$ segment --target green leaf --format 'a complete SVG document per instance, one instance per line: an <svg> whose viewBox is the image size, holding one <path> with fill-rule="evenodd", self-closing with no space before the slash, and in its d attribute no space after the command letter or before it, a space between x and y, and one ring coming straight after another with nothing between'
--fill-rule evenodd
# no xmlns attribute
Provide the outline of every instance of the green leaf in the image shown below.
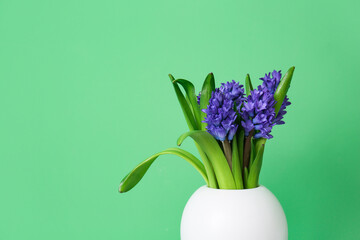
<svg viewBox="0 0 360 240"><path fill-rule="evenodd" d="M186 120L190 130L195 130L196 128L196 123L192 123L195 122L195 120L188 103L176 83L174 78L170 73L169 75L170 79L174 85L175 91L181 106ZM201 149L199 145L195 142L195 144L199 152L204 164L208 178L209 179L208 186L213 188L217 188L218 186L215 174L211 163L206 155ZM188 88L190 93L191 92L189 88ZM200 123L198 126L202 125Z"/></svg>
<svg viewBox="0 0 360 240"><path fill-rule="evenodd" d="M255 141L253 137L251 140L251 147L250 158L249 169L251 169L251 165L252 165L255 159L256 154L254 141Z"/></svg>
<svg viewBox="0 0 360 240"><path fill-rule="evenodd" d="M131 171L120 183L119 192L122 193L126 192L132 189L143 177L149 168L156 159L161 155L167 154L171 154L176 155L182 158L191 164L201 175L208 184L208 181L204 167L200 160L199 160L194 156L190 153L184 150L177 148L170 148L163 151L153 155L142 162Z"/></svg>
<svg viewBox="0 0 360 240"><path fill-rule="evenodd" d="M211 97L212 92L215 90L215 81L213 73L209 73L206 78L203 84L200 99L200 109L206 109L209 103L209 101ZM206 128L207 124L202 122L201 123L201 130L206 130ZM201 111L201 121L203 121L207 114Z"/></svg>
<svg viewBox="0 0 360 240"><path fill-rule="evenodd" d="M236 135L233 139L232 144L232 171L234 179L236 186L237 189L243 189L244 187L242 178L241 167L239 158L239 154L237 141L237 137ZM241 131L242 133L244 132L242 131Z"/></svg>
<svg viewBox="0 0 360 240"><path fill-rule="evenodd" d="M205 131L196 130L185 133L179 137L177 144L180 146L184 140L186 138L190 136L192 138L200 145L201 149L205 152L213 166L216 177L220 188L223 189L236 189L236 187L232 173L225 157L220 147L215 139L209 133Z"/></svg>
<svg viewBox="0 0 360 240"><path fill-rule="evenodd" d="M290 85L295 67L293 66L288 70L280 82L274 94L274 99L277 101L275 105L275 112L277 115L286 95L290 86Z"/></svg>
<svg viewBox="0 0 360 240"><path fill-rule="evenodd" d="M177 96L179 102L181 106L185 119L190 130L192 130L196 129L196 125L197 126L193 115L189 105L188 104L185 98L176 82L173 81L175 80L174 78L170 73L169 76L172 83Z"/></svg>
<svg viewBox="0 0 360 240"><path fill-rule="evenodd" d="M259 186L259 176L262 164L263 155L264 151L264 144L261 144L261 145L257 153L256 152L256 157L252 166L250 169L250 170L247 182L247 188L255 188Z"/></svg>
<svg viewBox="0 0 360 240"><path fill-rule="evenodd" d="M255 153L257 154L259 151L262 145L266 145L265 144L267 140L266 138L258 138L260 139L256 139L254 146L255 144Z"/></svg>
<svg viewBox="0 0 360 240"><path fill-rule="evenodd" d="M195 144L197 148L204 165L208 179L208 187L213 188L218 188L218 184L216 178L213 167L211 163L205 153L201 148L199 144L196 141Z"/></svg>
<svg viewBox="0 0 360 240"><path fill-rule="evenodd" d="M179 83L184 89L189 100L192 111L195 117L196 123L197 124L196 129L199 130L201 125L200 115L200 107L198 103L197 104L197 99L194 86L190 81L183 79L177 79L172 82L174 83Z"/></svg>
<svg viewBox="0 0 360 240"><path fill-rule="evenodd" d="M249 188L247 187L248 177L248 168L246 167L244 167L244 184L245 188Z"/></svg>
<svg viewBox="0 0 360 240"><path fill-rule="evenodd" d="M245 85L246 95L249 96L250 94L253 89L253 87L251 81L249 73L248 75L247 73L245 81Z"/></svg>

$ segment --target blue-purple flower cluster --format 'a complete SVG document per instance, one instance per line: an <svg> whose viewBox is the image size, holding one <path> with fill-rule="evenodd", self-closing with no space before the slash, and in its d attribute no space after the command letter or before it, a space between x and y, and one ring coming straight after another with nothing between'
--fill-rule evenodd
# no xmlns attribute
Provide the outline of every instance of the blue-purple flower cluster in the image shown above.
<svg viewBox="0 0 360 240"><path fill-rule="evenodd" d="M244 103L240 113L242 118L241 124L243 127L247 137L253 129L254 131L254 138L272 138L272 135L270 133L274 124L275 114L275 101L273 95L269 91L265 90L265 91L259 86L258 89L254 89L248 97L246 102Z"/></svg>
<svg viewBox="0 0 360 240"><path fill-rule="evenodd" d="M267 89L271 94L274 94L280 82L282 74L281 75L281 70L277 72L275 69L272 73L271 72L272 77L270 76L270 72L267 74L265 74L265 77L259 79L263 81L262 87L263 89Z"/></svg>
<svg viewBox="0 0 360 240"><path fill-rule="evenodd" d="M282 120L284 116L287 112L286 110L285 112L286 107L292 104L291 103L288 98L289 97L285 96L284 100L276 117L274 121L275 125L281 125L286 123Z"/></svg>
<svg viewBox="0 0 360 240"><path fill-rule="evenodd" d="M278 71L278 73L275 69L271 74L272 76L271 78L270 73L264 75L266 76L265 77L259 79L263 81L262 88L266 89L272 94L274 94L280 82L282 76L281 71ZM286 123L282 120L287 111L285 111L286 107L291 104L288 97L286 95L285 98L280 108L279 112L274 120L274 125L281 125Z"/></svg>
<svg viewBox="0 0 360 240"><path fill-rule="evenodd" d="M254 132L254 138L266 138L268 139L274 137L269 133L271 133L272 127L276 125L284 124L283 117L286 114L285 107L291 104L286 96L283 103L277 116L276 116L274 107L276 103L274 99L274 94L280 82L281 78L281 71L274 70L272 73L265 74L265 77L259 79L264 82L258 88L252 91L248 97L246 102L242 108L240 113L243 119L241 123L245 131L245 135L249 135L252 130L256 131Z"/></svg>
<svg viewBox="0 0 360 240"><path fill-rule="evenodd" d="M237 130L238 125L235 121L239 115L241 118L241 125L244 129L246 136L253 134L254 138L272 138L271 131L273 126L276 125L284 124L283 117L286 113L285 108L291 104L287 96L286 96L277 116L276 116L274 107L276 103L274 99L274 94L281 80L281 71L274 71L271 73L265 74L265 77L259 79L264 82L256 89L252 90L250 95L246 98L244 95L243 85L241 85L235 81L224 83L212 93L207 109L202 109L207 115L204 121L207 125L207 131L214 136L217 140L224 141L225 139L232 140ZM200 97L198 95L198 103Z"/></svg>
<svg viewBox="0 0 360 240"><path fill-rule="evenodd" d="M203 122L207 123L207 131L211 134L218 140L223 141L227 139L231 141L237 130L238 126L235 122L237 115L235 109L240 106L245 99L243 86L233 80L232 82L223 83L221 87L216 89L212 94L207 109L202 109L207 115Z"/></svg>

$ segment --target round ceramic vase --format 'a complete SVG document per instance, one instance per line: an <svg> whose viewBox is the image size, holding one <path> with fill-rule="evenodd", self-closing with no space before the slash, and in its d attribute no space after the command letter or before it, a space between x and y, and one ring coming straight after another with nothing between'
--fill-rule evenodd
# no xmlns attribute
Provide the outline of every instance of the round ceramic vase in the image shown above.
<svg viewBox="0 0 360 240"><path fill-rule="evenodd" d="M234 190L214 189L203 186L198 189L191 197L186 205L182 216L181 225L181 240L288 240L288 231L286 218L283 210L278 200L266 187L262 186L251 189Z"/></svg>

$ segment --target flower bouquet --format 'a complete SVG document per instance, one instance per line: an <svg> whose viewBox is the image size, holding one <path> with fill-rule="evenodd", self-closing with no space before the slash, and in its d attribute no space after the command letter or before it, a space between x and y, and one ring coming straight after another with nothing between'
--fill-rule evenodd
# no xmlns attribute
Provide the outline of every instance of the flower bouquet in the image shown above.
<svg viewBox="0 0 360 240"><path fill-rule="evenodd" d="M283 118L290 103L287 94L295 67L291 67L282 78L282 72L275 70L261 78L262 84L254 89L248 73L245 79L245 87L239 83L234 81L223 83L216 89L213 73L208 74L198 95L196 94L194 85L190 81L183 79L176 79L170 74L169 76L190 131L183 134L176 140L179 147L186 138L191 137L194 141L199 153L201 160L189 152L179 148L170 148L149 157L134 168L121 182L119 189L121 193L129 191L140 181L151 165L160 155L171 154L179 156L191 164L202 176L207 186L200 188L189 201L184 211L182 222L181 239L240 239L239 236L249 239L274 239L278 240L287 239L287 228L285 216L280 205L270 191L259 185L259 176L263 160L265 142L272 138L271 131L274 126L284 124ZM245 201L246 208L240 210L238 204L231 201L238 198L238 202ZM233 229L228 227L241 220L244 220L243 228L238 228L236 223ZM229 212L224 219L225 206L230 206ZM222 230L217 226L229 222ZM254 231L258 232L258 237L249 238L250 234L254 237ZM213 210L213 215L209 215L209 208ZM251 226L258 226L255 230L251 231ZM205 202L212 203L207 209ZM203 199L201 204L197 204L198 199ZM262 215L258 213L263 206ZM264 203L257 202L262 200L267 199ZM218 223L214 225L214 219L217 219ZM266 215L271 216L267 221ZM251 220L256 222L251 225ZM259 228L264 230L259 233ZM253 216L257 214L258 219ZM206 221L212 219L210 223ZM214 203L213 199L217 199Z"/></svg>

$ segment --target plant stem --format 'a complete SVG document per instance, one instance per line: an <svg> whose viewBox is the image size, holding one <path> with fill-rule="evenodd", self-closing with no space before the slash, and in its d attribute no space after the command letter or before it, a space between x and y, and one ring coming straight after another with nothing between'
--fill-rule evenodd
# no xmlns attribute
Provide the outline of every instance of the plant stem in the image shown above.
<svg viewBox="0 0 360 240"><path fill-rule="evenodd" d="M251 147L251 138L252 138L254 134L254 130L251 130L248 136L246 137L244 147L244 157L243 162L244 160L243 168L248 168L249 166L250 155Z"/></svg>
<svg viewBox="0 0 360 240"><path fill-rule="evenodd" d="M222 143L225 155L226 158L230 168L232 171L232 153L231 146L230 142L226 139L227 140L222 141Z"/></svg>

